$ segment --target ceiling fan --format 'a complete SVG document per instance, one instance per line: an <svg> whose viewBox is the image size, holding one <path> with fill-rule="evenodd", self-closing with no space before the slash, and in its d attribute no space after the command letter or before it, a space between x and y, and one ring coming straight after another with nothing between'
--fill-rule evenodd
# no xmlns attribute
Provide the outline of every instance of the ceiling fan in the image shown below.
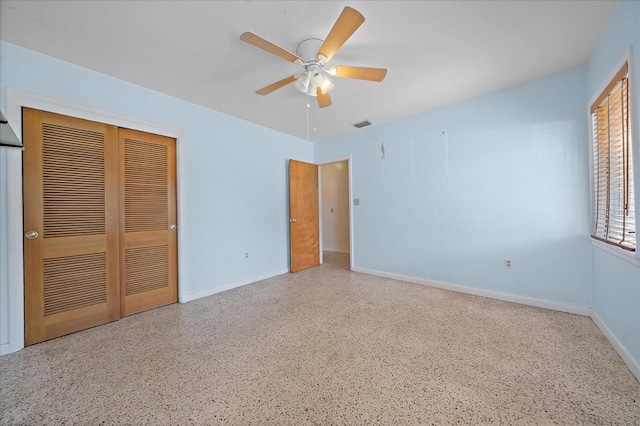
<svg viewBox="0 0 640 426"><path fill-rule="evenodd" d="M340 48L365 20L361 13L350 7L345 7L324 41L319 39L307 39L300 43L296 55L250 32L246 32L241 35L241 40L282 58L295 64L301 65L304 69L304 73L292 75L256 91L260 95L266 95L291 83L295 82L296 89L305 94L317 97L320 108L328 107L332 104L329 92L334 86L329 77L334 76L338 77L359 79L380 82L386 77L387 69L345 66L336 66L326 67L327 62L333 57Z"/></svg>

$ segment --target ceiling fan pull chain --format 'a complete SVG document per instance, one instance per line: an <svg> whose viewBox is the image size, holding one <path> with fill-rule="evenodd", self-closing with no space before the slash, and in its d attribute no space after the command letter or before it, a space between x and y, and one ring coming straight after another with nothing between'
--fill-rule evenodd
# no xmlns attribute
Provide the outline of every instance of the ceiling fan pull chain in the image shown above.
<svg viewBox="0 0 640 426"><path fill-rule="evenodd" d="M309 141L309 109L310 107L309 96L308 94L305 100L306 104L306 127L307 141Z"/></svg>
<svg viewBox="0 0 640 426"><path fill-rule="evenodd" d="M315 133L317 131L316 122L316 115L317 107L314 106L313 109L313 129Z"/></svg>

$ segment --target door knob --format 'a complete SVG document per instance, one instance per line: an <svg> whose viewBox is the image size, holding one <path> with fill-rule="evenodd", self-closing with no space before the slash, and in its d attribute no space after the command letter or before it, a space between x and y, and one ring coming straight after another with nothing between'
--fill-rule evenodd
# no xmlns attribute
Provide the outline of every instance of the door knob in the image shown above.
<svg viewBox="0 0 640 426"><path fill-rule="evenodd" d="M28 231L25 235L26 238L29 239L36 239L38 236L39 235L38 232L34 231Z"/></svg>
<svg viewBox="0 0 640 426"><path fill-rule="evenodd" d="M171 224L170 227L171 230L176 230L177 226L176 224Z"/></svg>
<svg viewBox="0 0 640 426"><path fill-rule="evenodd" d="M294 223L298 221L296 220L298 219L292 218L290 219L290 223Z"/></svg>

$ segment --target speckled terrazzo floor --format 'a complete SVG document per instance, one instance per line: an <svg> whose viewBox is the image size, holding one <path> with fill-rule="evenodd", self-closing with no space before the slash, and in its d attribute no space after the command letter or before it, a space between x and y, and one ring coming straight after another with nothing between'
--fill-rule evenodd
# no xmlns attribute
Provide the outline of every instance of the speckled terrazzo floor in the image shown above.
<svg viewBox="0 0 640 426"><path fill-rule="evenodd" d="M373 424L640 424L640 385L591 320L592 319L349 272L347 256L326 253L325 265L295 274L287 274L185 304L176 304L129 317L119 321L36 345L0 358L0 420L2 424Z"/></svg>

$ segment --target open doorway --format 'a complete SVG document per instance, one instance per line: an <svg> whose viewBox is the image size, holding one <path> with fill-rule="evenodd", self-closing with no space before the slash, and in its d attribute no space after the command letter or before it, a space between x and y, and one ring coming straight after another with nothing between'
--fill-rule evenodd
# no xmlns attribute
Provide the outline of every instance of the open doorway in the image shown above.
<svg viewBox="0 0 640 426"><path fill-rule="evenodd" d="M320 165L319 169L320 199L320 234L321 264L324 260L324 253L335 253L348 256L350 260L349 264L352 265L351 234L351 207L349 161L346 159Z"/></svg>

